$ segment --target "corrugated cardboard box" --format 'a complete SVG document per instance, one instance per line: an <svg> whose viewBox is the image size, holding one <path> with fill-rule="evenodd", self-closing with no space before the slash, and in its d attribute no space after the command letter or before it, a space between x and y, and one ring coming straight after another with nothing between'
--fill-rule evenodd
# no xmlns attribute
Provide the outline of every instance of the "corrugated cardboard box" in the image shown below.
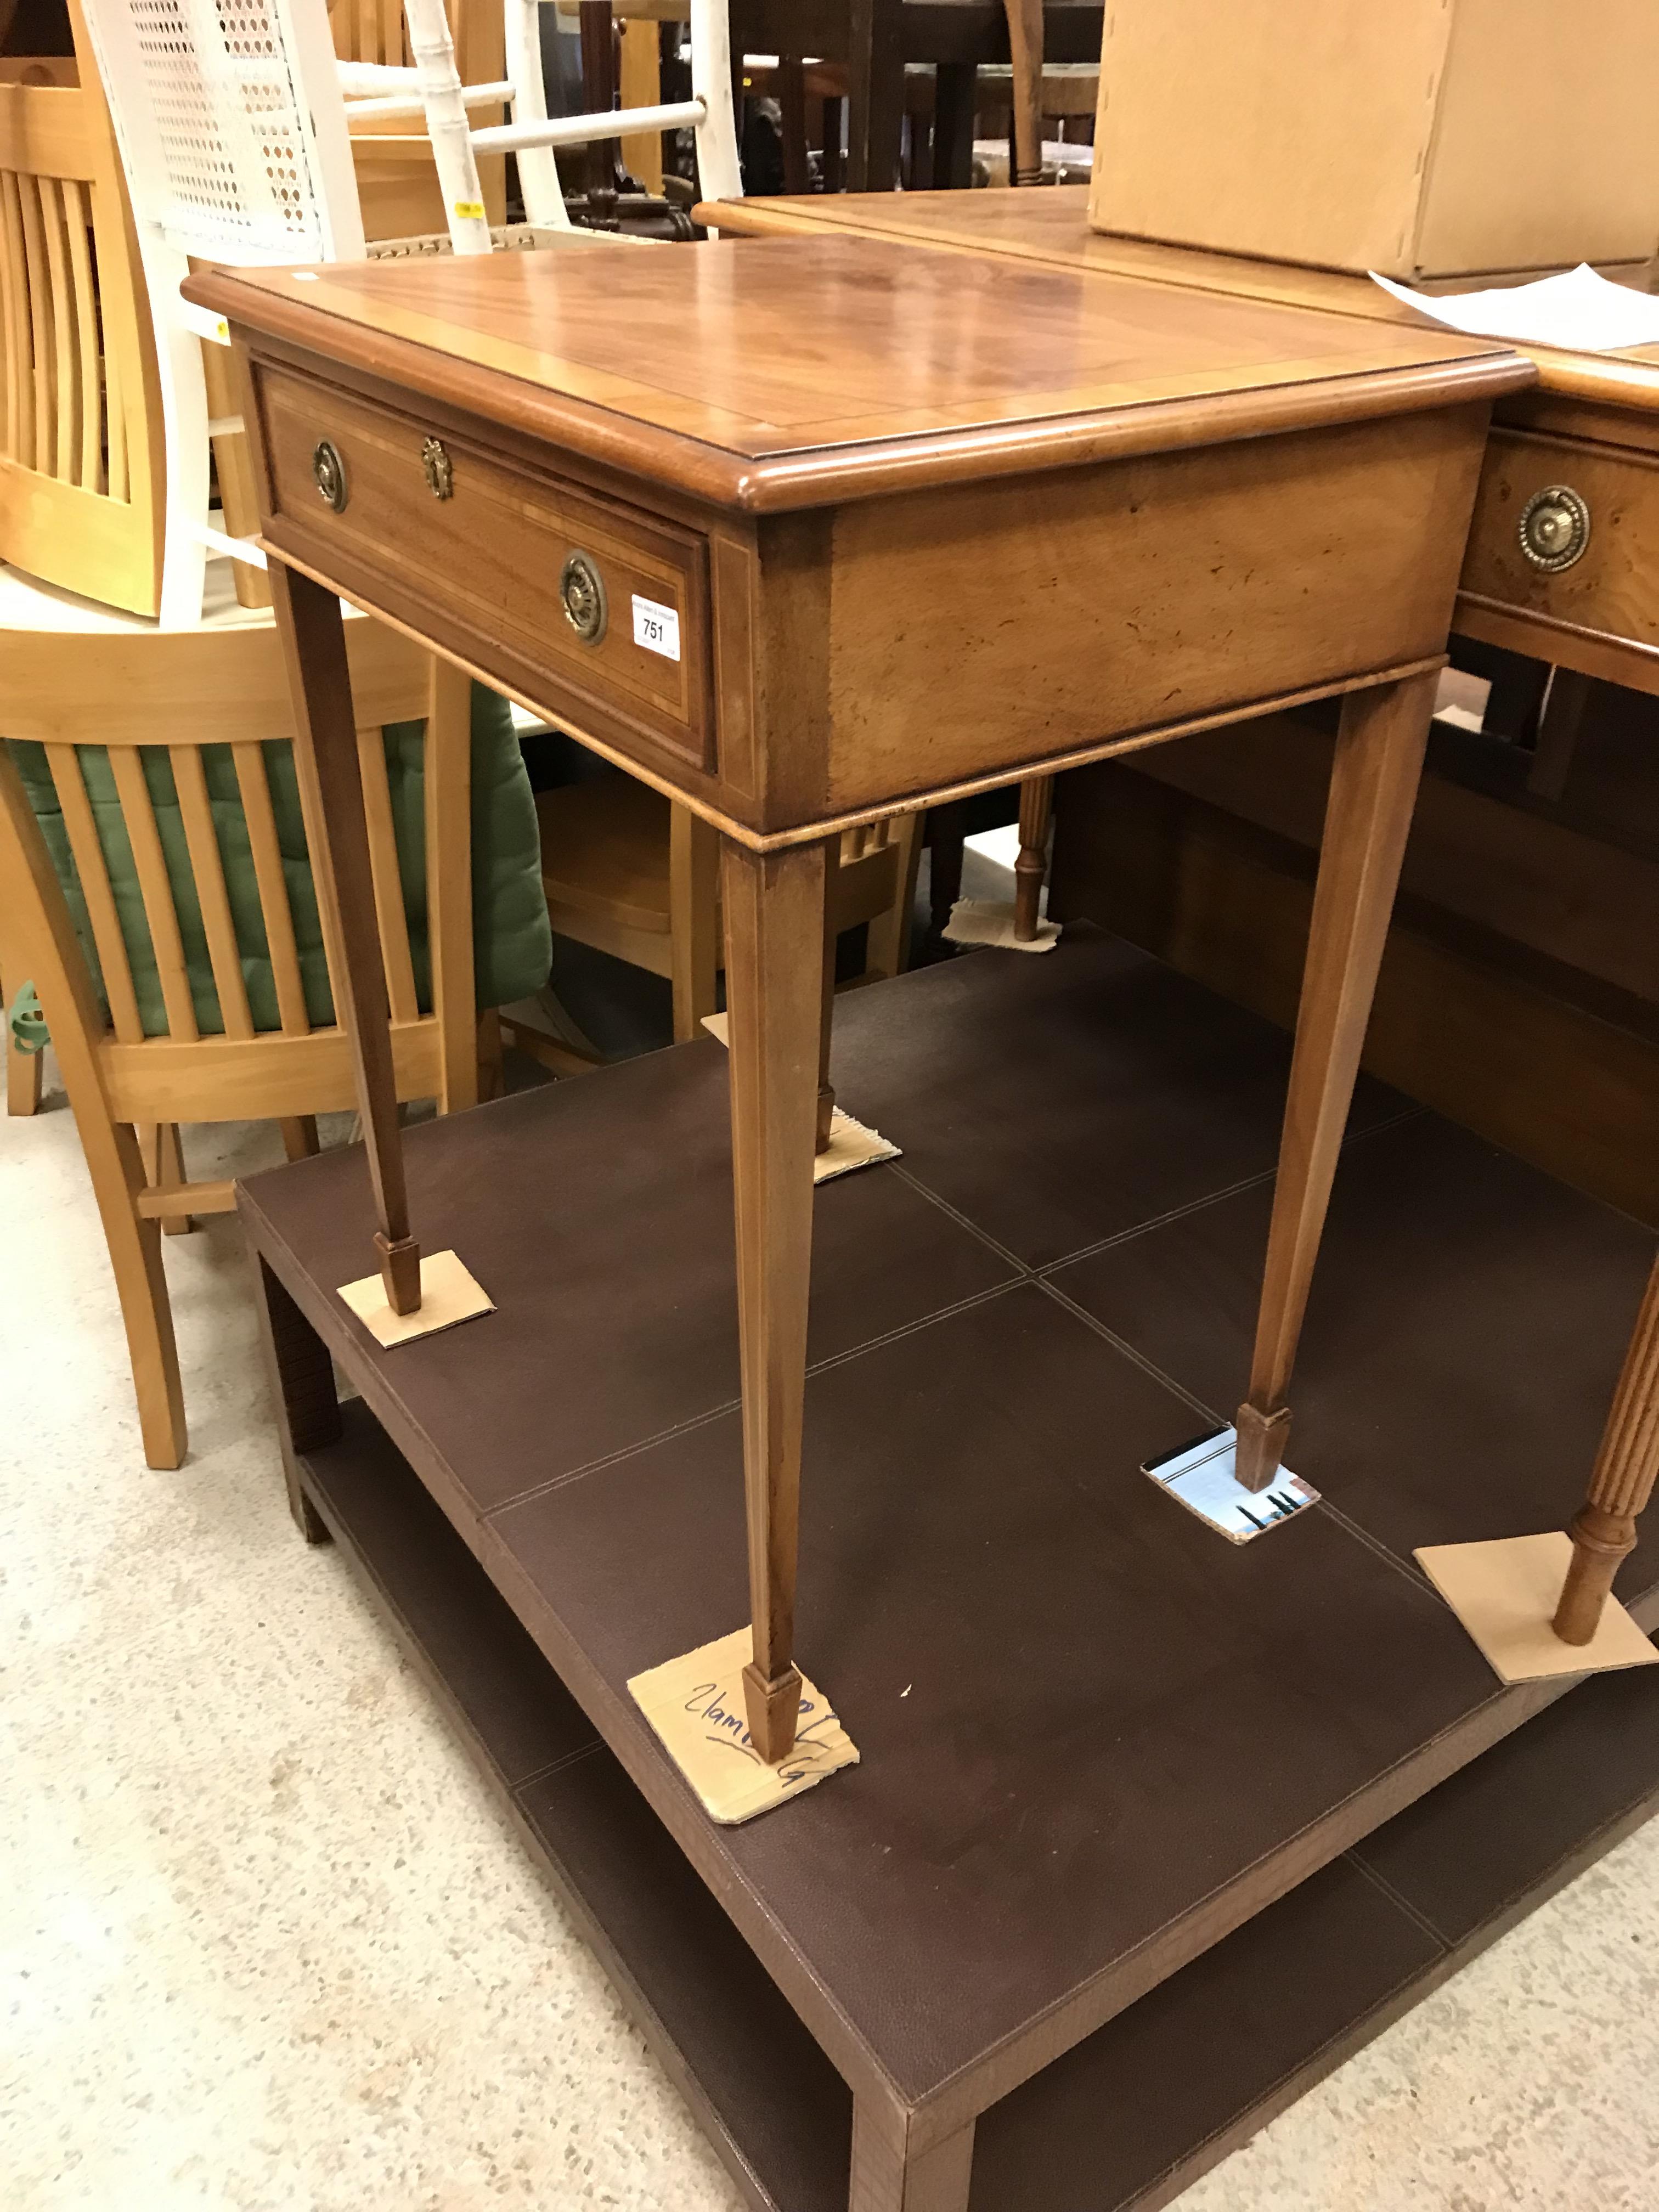
<svg viewBox="0 0 1659 2212"><path fill-rule="evenodd" d="M1095 228L1212 249L1409 278L1532 271L1580 262L1644 262L1659 247L1659 0L1108 0L1090 220Z"/></svg>

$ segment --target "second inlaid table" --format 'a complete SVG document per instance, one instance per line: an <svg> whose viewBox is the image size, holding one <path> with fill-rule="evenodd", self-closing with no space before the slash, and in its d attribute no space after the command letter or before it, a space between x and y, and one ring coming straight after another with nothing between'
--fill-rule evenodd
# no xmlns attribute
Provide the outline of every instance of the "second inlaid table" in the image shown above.
<svg viewBox="0 0 1659 2212"><path fill-rule="evenodd" d="M302 754L314 763L341 923L340 1002L355 1041L388 1302L404 1314L422 1297L392 1103L392 1059L337 594L392 621L716 824L721 837L754 1656L744 1683L750 1735L768 1761L787 1754L796 1729L795 1559L815 1142L826 1049L825 868L848 827L1325 696L1344 700L1253 1365L1239 1419L1239 1479L1269 1483L1284 1449L1291 1365L1415 791L1492 400L1534 378L1515 351L1446 333L847 240L732 241L674 251L608 242L586 252L200 276L190 293L228 319L240 361L277 616L290 647Z"/></svg>

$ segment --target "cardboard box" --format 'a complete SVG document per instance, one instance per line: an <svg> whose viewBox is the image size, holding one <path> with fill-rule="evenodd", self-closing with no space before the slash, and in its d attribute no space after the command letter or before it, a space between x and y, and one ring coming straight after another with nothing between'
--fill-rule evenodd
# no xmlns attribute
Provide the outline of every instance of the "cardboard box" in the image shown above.
<svg viewBox="0 0 1659 2212"><path fill-rule="evenodd" d="M1659 0L1107 0L1090 219L1092 228L1188 246L1411 279L1536 271L1574 264L1646 262L1659 244Z"/></svg>

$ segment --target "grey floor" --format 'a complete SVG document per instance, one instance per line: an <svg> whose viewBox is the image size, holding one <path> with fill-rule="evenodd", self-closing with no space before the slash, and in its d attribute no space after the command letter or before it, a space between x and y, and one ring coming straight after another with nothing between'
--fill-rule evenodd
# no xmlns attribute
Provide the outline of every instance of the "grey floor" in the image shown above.
<svg viewBox="0 0 1659 2212"><path fill-rule="evenodd" d="M738 2196L337 1558L300 1544L287 1517L236 1224L227 1217L167 1246L193 1441L180 1472L144 1468L112 1280L72 1122L49 1064L46 1111L0 1123L0 2203L7 2211L477 2212L601 2206L617 2212L736 2212ZM1184 2212L1650 2212L1659 2202L1659 1822L1627 1843L1189 2193ZM191 1174L233 1173L276 1157L270 1128L229 1127L187 1133Z"/></svg>

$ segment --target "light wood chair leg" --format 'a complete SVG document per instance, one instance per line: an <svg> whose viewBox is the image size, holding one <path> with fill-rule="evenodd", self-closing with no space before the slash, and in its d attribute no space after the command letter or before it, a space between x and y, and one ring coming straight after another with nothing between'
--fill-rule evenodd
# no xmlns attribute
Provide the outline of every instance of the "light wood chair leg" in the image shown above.
<svg viewBox="0 0 1659 2212"><path fill-rule="evenodd" d="M1269 1486L1281 1463L1291 1419L1285 1399L1410 826L1437 682L1431 673L1347 696L1343 707L1332 773L1291 1067L1249 1393L1237 1414L1237 1478L1253 1492Z"/></svg>
<svg viewBox="0 0 1659 2212"><path fill-rule="evenodd" d="M889 841L898 848L897 891L893 905L869 923L866 938L866 970L873 977L885 979L903 972L908 964L911 933L922 843L924 815L920 810L901 817L891 826Z"/></svg>
<svg viewBox="0 0 1659 2212"><path fill-rule="evenodd" d="M1553 1625L1557 1636L1573 1646L1589 1644L1595 1633L1619 1565L1637 1542L1637 1521L1650 1501L1659 1471L1659 1263L1656 1265L1648 1284L1589 1487L1587 1500L1571 1527L1574 1549Z"/></svg>
<svg viewBox="0 0 1659 2212"><path fill-rule="evenodd" d="M1020 785L1018 826L1019 847L1016 862L1015 937L1025 942L1035 939L1038 933L1040 902L1047 866L1047 848L1053 800L1053 777L1045 776L1029 778Z"/></svg>
<svg viewBox="0 0 1659 2212"><path fill-rule="evenodd" d="M702 1020L716 1009L718 967L719 835L713 826L685 807L674 803L671 816L670 889L670 943L674 1041L690 1042L700 1035Z"/></svg>
<svg viewBox="0 0 1659 2212"><path fill-rule="evenodd" d="M870 2100L862 2095L854 2100L849 2212L968 2212L975 2124L971 2120L954 2134L920 2151L912 2150L898 2124L872 2111Z"/></svg>
<svg viewBox="0 0 1659 2212"><path fill-rule="evenodd" d="M159 1224L140 1218L136 1206L145 1180L134 1133L112 1117L95 1042L105 1029L67 905L15 763L0 744L0 880L28 890L42 929L28 956L49 1022L109 1249L128 1344L146 1460L154 1468L176 1468L185 1458L187 1437L174 1334L161 1257Z"/></svg>
<svg viewBox="0 0 1659 2212"><path fill-rule="evenodd" d="M332 978L338 1013L350 1041L359 1105L379 1224L374 1243L389 1304L400 1316L420 1310L420 1248L410 1230L391 1043L388 1000L374 898L372 861L341 609L337 597L283 563L273 561L270 571L274 612L286 659L295 714L295 754L308 768L319 799L311 858L313 872L331 884L340 922L341 972Z"/></svg>
<svg viewBox="0 0 1659 2212"><path fill-rule="evenodd" d="M316 1117L313 1115L281 1118L279 1126L286 1158L290 1161L317 1156L321 1148Z"/></svg>
<svg viewBox="0 0 1659 2212"><path fill-rule="evenodd" d="M176 1188L185 1182L179 1133L177 1124L138 1125L136 1132L146 1182L153 1188ZM177 1236L193 1232L200 1224L195 1217L185 1215L168 1218L163 1224L163 1234Z"/></svg>
<svg viewBox="0 0 1659 2212"><path fill-rule="evenodd" d="M793 1747L800 1692L793 1651L798 1518L812 1217L816 1103L823 1027L822 1012L826 890L835 850L821 842L762 855L727 839L721 848L726 960L744 1468L754 1658L744 1674L750 1735L764 1760L776 1765Z"/></svg>
<svg viewBox="0 0 1659 2212"><path fill-rule="evenodd" d="M162 1263L159 1223L138 1218L136 1199L145 1181L135 1138L130 1129L112 1124L106 1131L91 1129L79 1102L71 1097L111 1258L128 1347L146 1462L154 1468L172 1469L182 1465L187 1449L187 1431L171 1306Z"/></svg>

